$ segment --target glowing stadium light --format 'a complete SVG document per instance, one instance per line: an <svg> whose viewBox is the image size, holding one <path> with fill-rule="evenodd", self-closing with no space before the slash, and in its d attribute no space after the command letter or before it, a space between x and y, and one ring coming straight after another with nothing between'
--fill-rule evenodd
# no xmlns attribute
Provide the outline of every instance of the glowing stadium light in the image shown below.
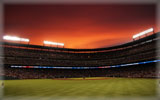
<svg viewBox="0 0 160 100"><path fill-rule="evenodd" d="M137 38L138 37L146 34L150 32L153 32L154 30L155 29L151 28L147 30L146 30L135 35L133 35L133 39Z"/></svg>
<svg viewBox="0 0 160 100"><path fill-rule="evenodd" d="M55 45L65 46L64 45L64 43L60 43L48 41L44 41L44 44Z"/></svg>
<svg viewBox="0 0 160 100"><path fill-rule="evenodd" d="M2 39L7 40L16 41L20 41L29 42L29 39L16 37L17 36L9 36L7 35L2 37L4 38Z"/></svg>
<svg viewBox="0 0 160 100"><path fill-rule="evenodd" d="M3 36L3 39L6 40L11 40L16 41L20 41L20 38L16 37L8 36Z"/></svg>
<svg viewBox="0 0 160 100"><path fill-rule="evenodd" d="M24 38L20 38L20 41L29 42L29 39Z"/></svg>

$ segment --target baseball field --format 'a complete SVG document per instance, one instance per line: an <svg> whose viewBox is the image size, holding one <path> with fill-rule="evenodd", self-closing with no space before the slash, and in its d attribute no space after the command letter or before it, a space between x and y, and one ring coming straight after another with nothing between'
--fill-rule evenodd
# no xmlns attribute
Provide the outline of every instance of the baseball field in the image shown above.
<svg viewBox="0 0 160 100"><path fill-rule="evenodd" d="M60 79L41 79L21 80L5 80L4 83L3 91L3 96L4 100L72 100L70 99L77 100L90 100L88 99L96 100L100 100L100 98L106 100L106 98L110 98L114 99L118 98L118 100L121 98L153 98L157 97L157 79L152 79L132 78L104 78L100 77L102 78L84 78L86 79L80 78Z"/></svg>

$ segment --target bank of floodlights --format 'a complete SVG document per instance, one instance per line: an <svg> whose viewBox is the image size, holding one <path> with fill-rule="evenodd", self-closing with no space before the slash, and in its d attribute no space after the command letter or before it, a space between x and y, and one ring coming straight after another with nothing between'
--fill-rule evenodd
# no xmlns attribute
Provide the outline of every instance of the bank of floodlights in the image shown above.
<svg viewBox="0 0 160 100"><path fill-rule="evenodd" d="M6 36L3 36L4 41L5 40L15 41L19 41L22 42L20 41L27 42L29 43L29 39L25 38L22 38L14 36L4 35Z"/></svg>
<svg viewBox="0 0 160 100"><path fill-rule="evenodd" d="M151 28L149 29L148 29L144 31L137 34L133 35L133 39L137 39L136 38L146 34L152 32L154 32L154 30L155 29Z"/></svg>
<svg viewBox="0 0 160 100"><path fill-rule="evenodd" d="M48 41L45 41L42 43L50 45L63 46L64 48L64 43L60 43Z"/></svg>

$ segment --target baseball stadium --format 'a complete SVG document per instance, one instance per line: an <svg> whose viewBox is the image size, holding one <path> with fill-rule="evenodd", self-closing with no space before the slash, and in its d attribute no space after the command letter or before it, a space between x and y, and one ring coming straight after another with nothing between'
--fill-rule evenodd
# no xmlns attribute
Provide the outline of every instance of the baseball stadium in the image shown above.
<svg viewBox="0 0 160 100"><path fill-rule="evenodd" d="M4 27L4 33L0 42L0 50L1 48L0 57L1 64L0 71L0 99L7 100L126 100L159 100L159 89L160 85L158 65L160 61L160 45L158 45L158 41L160 41L160 33L155 24L155 5L62 5L21 5L19 4L15 5L9 4L4 7L5 16Z"/></svg>
<svg viewBox="0 0 160 100"><path fill-rule="evenodd" d="M28 96L30 97L35 96L58 97L74 97L78 96L87 97L117 97L129 97L136 96L138 97L149 96L153 97L157 95L157 79L158 77L156 73L156 63L160 61L157 54L158 50L156 44L159 39L159 33L154 33L154 34L147 36L143 38L126 43L119 45L106 48L90 49L77 49L61 48L45 46L35 45L23 44L8 42L2 42L0 47L4 48L4 55L0 57L4 62L4 74L3 76L5 80L4 83L4 96L8 97L17 96Z"/></svg>

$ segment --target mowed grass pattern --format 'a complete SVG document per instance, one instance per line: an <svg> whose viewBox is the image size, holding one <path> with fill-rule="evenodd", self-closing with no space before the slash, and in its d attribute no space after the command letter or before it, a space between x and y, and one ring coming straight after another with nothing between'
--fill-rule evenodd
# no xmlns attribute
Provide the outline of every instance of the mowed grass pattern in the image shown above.
<svg viewBox="0 0 160 100"><path fill-rule="evenodd" d="M45 97L50 98L59 97L63 98L72 97L86 97L90 98L103 97L112 97L110 98L119 97L153 97L157 95L157 88L156 84L157 80L155 79L142 79L124 78L108 78L110 79L100 80L79 80L74 79L70 80L57 80L47 79L27 80L6 80L5 83L4 92L4 96L5 98L10 97L20 97L18 96L25 97ZM22 100L24 99L19 99Z"/></svg>

